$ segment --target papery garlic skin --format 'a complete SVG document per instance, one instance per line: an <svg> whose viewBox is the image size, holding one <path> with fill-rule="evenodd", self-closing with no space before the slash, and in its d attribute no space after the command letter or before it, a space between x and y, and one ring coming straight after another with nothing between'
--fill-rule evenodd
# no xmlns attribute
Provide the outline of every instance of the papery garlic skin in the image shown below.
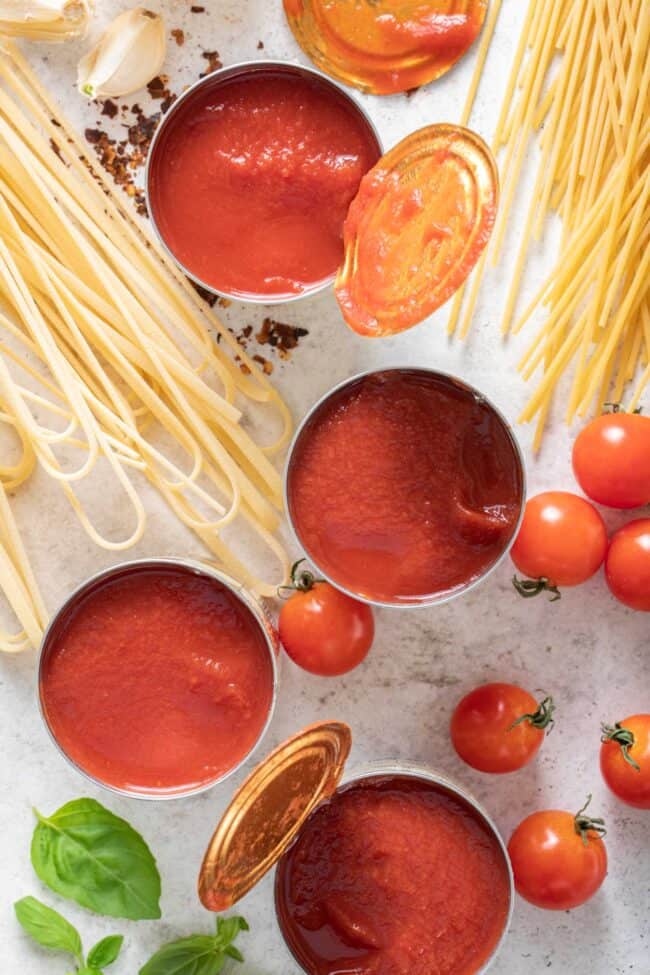
<svg viewBox="0 0 650 975"><path fill-rule="evenodd" d="M77 83L79 91L90 98L103 97L122 97L146 87L162 70L166 54L166 29L163 16L140 7L120 14L107 29L99 41L79 62Z"/></svg>
<svg viewBox="0 0 650 975"><path fill-rule="evenodd" d="M81 37L86 31L94 10L93 0L0 0L0 34L40 41L59 41Z"/></svg>

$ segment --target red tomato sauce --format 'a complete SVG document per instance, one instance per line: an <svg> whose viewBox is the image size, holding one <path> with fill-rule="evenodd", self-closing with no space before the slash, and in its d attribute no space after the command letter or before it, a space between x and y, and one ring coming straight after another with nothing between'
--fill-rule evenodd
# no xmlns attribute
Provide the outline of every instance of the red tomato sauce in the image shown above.
<svg viewBox="0 0 650 975"><path fill-rule="evenodd" d="M195 93L171 115L155 147L150 165L149 198L153 217L170 250L193 275L214 289L242 296L290 296L310 290L333 275L343 257L343 223L364 174L372 167L381 154L375 137L359 110L329 83L270 69L209 84Z"/></svg>
<svg viewBox="0 0 650 975"><path fill-rule="evenodd" d="M263 630L251 611L229 590L213 578L172 566L133 570L101 582L84 595L53 636L41 670L41 698L47 722L64 753L83 770L104 783L128 791L181 792L207 785L233 768L253 749L267 721L273 698L273 667Z"/></svg>
<svg viewBox="0 0 650 975"><path fill-rule="evenodd" d="M284 936L295 957L310 975L474 975L494 952L506 925L510 906L510 882L504 853L489 827L469 804L433 783L404 776L376 776L342 788L310 817L294 845L281 861L276 878L276 905Z"/></svg>
<svg viewBox="0 0 650 975"><path fill-rule="evenodd" d="M515 532L523 500L523 472L515 444L504 422L487 403L451 379L418 370L396 369L360 378L331 395L314 413L300 433L291 458L287 483L289 510L298 537L308 556L333 582L354 593L381 602L416 602L460 590L484 574L503 554Z"/></svg>

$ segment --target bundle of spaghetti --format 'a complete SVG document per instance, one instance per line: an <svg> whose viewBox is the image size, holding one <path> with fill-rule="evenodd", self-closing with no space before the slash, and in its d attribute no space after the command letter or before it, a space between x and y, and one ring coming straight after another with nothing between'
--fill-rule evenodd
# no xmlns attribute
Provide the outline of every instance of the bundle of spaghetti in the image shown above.
<svg viewBox="0 0 650 975"><path fill-rule="evenodd" d="M525 158L533 140L539 140L539 158L536 181L523 227L516 230L521 241L502 318L502 333L519 332L536 313L542 312L545 320L519 366L527 380L541 369L543 374L521 417L522 421L537 419L536 446L540 441L558 383L568 370L574 370L566 410L567 421L629 395L628 408L637 407L650 377L650 103L650 4L638 0L552 0L542 5L533 1L529 5L492 146L501 164L502 204L493 239L470 284L456 296L448 326L449 333L468 334L487 264L497 265L511 224ZM562 220L562 237L555 266L524 311L517 307L532 248L542 237L552 213Z"/></svg>
<svg viewBox="0 0 650 975"><path fill-rule="evenodd" d="M287 443L292 429L288 410L263 373L167 258L87 157L85 148L14 46L5 41L0 56L0 354L0 418L19 441L23 459L12 467L0 467L0 484L15 490L37 465L60 486L89 536L106 550L121 551L141 540L147 516L136 482L142 476L154 486L183 524L193 530L212 555L243 583L261 594L272 594L287 572L287 558L275 535L282 506L282 481L270 458ZM120 538L106 537L96 528L79 496L78 485L98 471L102 495L109 475L124 493L132 522ZM263 581L249 569L222 536L223 529L236 523L239 533L253 529L279 565L276 581ZM246 428L241 408L251 403L268 405L281 433L275 442L261 447ZM3 519L5 536L11 534L14 566L28 591L34 584L23 555ZM16 590L3 561L0 584L14 610ZM24 627L31 641L37 629ZM35 589L32 602L43 609Z"/></svg>

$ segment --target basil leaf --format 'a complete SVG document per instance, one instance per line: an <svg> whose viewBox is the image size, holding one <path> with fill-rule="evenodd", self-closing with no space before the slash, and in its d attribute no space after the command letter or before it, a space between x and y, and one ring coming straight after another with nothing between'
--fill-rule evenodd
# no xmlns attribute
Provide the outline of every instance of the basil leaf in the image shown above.
<svg viewBox="0 0 650 975"><path fill-rule="evenodd" d="M168 944L159 949L140 971L139 975L218 975L224 965L225 957L213 936L195 935Z"/></svg>
<svg viewBox="0 0 650 975"><path fill-rule="evenodd" d="M80 936L74 927L59 913L32 897L25 897L14 904L16 916L23 929L39 944L45 947L66 952L72 955L79 961L82 956L82 945Z"/></svg>
<svg viewBox="0 0 650 975"><path fill-rule="evenodd" d="M100 969L113 963L117 958L121 950L124 938L120 935L116 935L106 937L97 943L89 952L86 963L89 968L95 968Z"/></svg>
<svg viewBox="0 0 650 975"><path fill-rule="evenodd" d="M230 957L242 963L244 962L244 957L242 953L236 947L232 945L228 945L224 950L225 954Z"/></svg>
<svg viewBox="0 0 650 975"><path fill-rule="evenodd" d="M249 926L245 919L239 916L234 916L227 918L217 918L217 936L223 947L228 946L235 940L240 931L249 931Z"/></svg>
<svg viewBox="0 0 650 975"><path fill-rule="evenodd" d="M101 915L139 920L160 918L160 879L155 860L144 840L126 821L116 816L93 799L83 798L68 803L48 818L36 813L39 820L34 832L31 849L32 864L39 878L55 892Z"/></svg>

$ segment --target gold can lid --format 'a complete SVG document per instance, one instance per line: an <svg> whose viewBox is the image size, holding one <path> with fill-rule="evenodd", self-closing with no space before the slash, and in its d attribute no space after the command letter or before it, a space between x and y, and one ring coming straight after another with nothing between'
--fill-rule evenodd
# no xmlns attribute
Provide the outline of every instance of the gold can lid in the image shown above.
<svg viewBox="0 0 650 975"><path fill-rule="evenodd" d="M351 746L351 733L348 725L337 722L324 722L309 726L274 750L252 773L237 792L214 833L201 866L198 887L200 900L207 909L217 912L229 909L256 885L290 846L306 820L319 803L331 796L339 784Z"/></svg>

